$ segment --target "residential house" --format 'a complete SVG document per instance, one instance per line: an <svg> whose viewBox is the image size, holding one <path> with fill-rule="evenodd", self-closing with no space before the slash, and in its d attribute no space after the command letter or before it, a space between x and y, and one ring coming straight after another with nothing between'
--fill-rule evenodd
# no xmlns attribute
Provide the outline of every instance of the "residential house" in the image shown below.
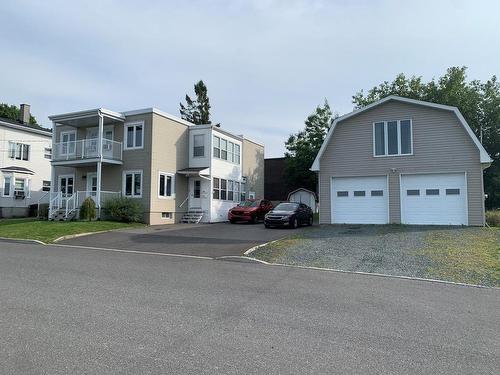
<svg viewBox="0 0 500 375"><path fill-rule="evenodd" d="M384 224L388 223L454 225L470 225L481 226L485 224L484 207L483 170L491 164L491 159L457 108L395 96L390 96L334 120L311 169L319 174L320 223Z"/></svg>
<svg viewBox="0 0 500 375"><path fill-rule="evenodd" d="M0 118L0 217L21 217L28 216L30 206L36 205L40 200L44 203L48 203L48 195L50 190L51 170L50 160L51 156L51 131L36 125L29 124L30 112L30 106L26 104L20 104L20 118L16 121L10 119Z"/></svg>
<svg viewBox="0 0 500 375"><path fill-rule="evenodd" d="M99 215L105 201L112 197L123 196L139 200L144 210L144 221L149 224L163 224L183 221L192 222L215 222L227 220L227 211L242 199L263 193L263 146L213 125L195 125L154 108L122 112L113 112L103 108L50 116L53 126L53 169L52 174L53 188L50 211L51 217L55 219L65 219L78 215L78 208L86 197L92 197L96 203Z"/></svg>

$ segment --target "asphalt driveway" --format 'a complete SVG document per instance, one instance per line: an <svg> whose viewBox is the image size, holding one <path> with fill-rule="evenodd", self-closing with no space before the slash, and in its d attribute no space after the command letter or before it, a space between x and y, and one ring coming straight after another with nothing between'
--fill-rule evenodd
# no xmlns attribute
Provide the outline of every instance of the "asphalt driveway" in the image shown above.
<svg viewBox="0 0 500 375"><path fill-rule="evenodd" d="M240 256L251 247L274 240L282 238L292 233L299 233L309 229L304 227L293 231L289 229L266 229L263 224L240 224L218 223L216 224L178 224L121 230L74 238L60 242L60 244L140 251L210 257L214 258L224 256Z"/></svg>

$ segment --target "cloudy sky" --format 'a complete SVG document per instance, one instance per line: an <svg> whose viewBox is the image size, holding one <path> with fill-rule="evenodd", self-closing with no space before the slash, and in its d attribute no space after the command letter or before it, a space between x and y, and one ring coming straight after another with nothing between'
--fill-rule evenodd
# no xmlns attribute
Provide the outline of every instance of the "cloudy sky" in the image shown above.
<svg viewBox="0 0 500 375"><path fill-rule="evenodd" d="M203 79L208 86L213 119L227 129L265 143L267 157L282 156L286 137L301 128L306 117L326 98L333 109L342 114L352 110L351 96L360 89L368 89L384 80L391 80L398 73L422 75L426 79L441 76L449 65L469 66L469 78L484 80L500 72L500 1L341 1L292 1L255 0L171 1L43 1L1 0L0 5L1 22L0 27L0 102L15 104L26 102L32 105L32 112L41 124L49 126L47 115L98 107L121 111L153 106L179 116L179 103L186 93L192 93L194 81Z"/></svg>

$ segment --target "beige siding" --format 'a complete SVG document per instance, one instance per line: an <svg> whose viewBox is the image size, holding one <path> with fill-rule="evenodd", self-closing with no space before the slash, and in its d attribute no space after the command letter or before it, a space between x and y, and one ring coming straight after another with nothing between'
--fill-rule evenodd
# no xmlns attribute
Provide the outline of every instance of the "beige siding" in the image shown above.
<svg viewBox="0 0 500 375"><path fill-rule="evenodd" d="M331 223L331 211L330 182L332 176L356 176L389 175L389 209L390 223L400 223L400 174L413 173L467 172L469 225L484 225L484 203L482 185L482 172L478 150L454 114L449 111L412 104L390 101L339 123L320 161L320 222ZM413 145L413 156L373 157L373 121L412 119Z"/></svg>
<svg viewBox="0 0 500 375"><path fill-rule="evenodd" d="M187 210L187 203L182 207L178 207L185 199L188 193L187 188L187 178L183 176L175 174L179 170L188 167L189 160L188 143L188 127L185 125L158 115L153 114L153 118L151 162L151 177L150 184L151 188L150 207L148 222L153 225L171 223L180 221L184 212ZM160 171L174 174L175 176L175 198L171 199L158 198L158 193L159 189L158 184ZM162 212L171 212L175 215L172 220L166 220L161 217Z"/></svg>
<svg viewBox="0 0 500 375"><path fill-rule="evenodd" d="M264 147L256 143L246 139L243 140L242 161L242 175L247 177L247 183L246 187L247 193L253 190L256 194L256 198L264 198Z"/></svg>

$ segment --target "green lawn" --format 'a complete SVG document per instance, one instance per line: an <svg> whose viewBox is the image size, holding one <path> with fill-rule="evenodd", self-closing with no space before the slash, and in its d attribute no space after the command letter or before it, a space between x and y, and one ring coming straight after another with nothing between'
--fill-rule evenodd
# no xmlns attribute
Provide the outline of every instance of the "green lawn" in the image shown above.
<svg viewBox="0 0 500 375"><path fill-rule="evenodd" d="M43 221L27 218L21 219L4 219L0 220L0 237L19 239L32 239L44 242L49 243L62 236L82 233L103 231L115 229L136 227L145 225L138 223L125 223L109 221L94 221L90 222L84 221L55 222L51 221Z"/></svg>

